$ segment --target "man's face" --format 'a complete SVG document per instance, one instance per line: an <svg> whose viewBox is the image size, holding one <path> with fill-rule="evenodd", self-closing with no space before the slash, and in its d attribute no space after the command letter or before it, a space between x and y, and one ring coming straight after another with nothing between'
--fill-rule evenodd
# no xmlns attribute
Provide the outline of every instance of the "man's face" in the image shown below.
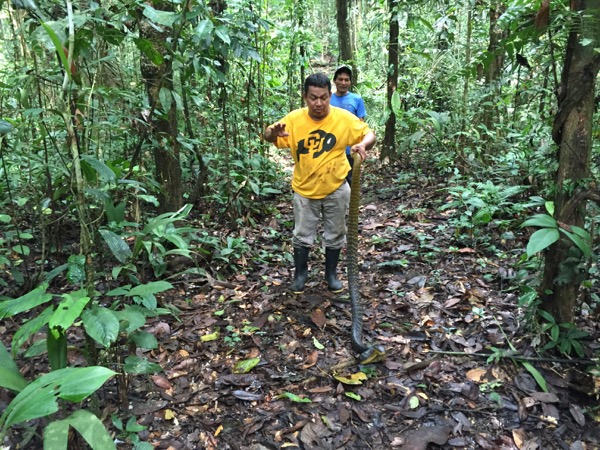
<svg viewBox="0 0 600 450"><path fill-rule="evenodd" d="M307 92L304 96L305 101L308 108L309 116L314 120L322 120L329 114L331 93L326 87L322 88L321 87L309 86Z"/></svg>
<svg viewBox="0 0 600 450"><path fill-rule="evenodd" d="M339 75L334 79L334 83L336 87L336 93L340 95L345 95L349 91L351 84L351 80L350 76L346 73L342 73L337 74Z"/></svg>

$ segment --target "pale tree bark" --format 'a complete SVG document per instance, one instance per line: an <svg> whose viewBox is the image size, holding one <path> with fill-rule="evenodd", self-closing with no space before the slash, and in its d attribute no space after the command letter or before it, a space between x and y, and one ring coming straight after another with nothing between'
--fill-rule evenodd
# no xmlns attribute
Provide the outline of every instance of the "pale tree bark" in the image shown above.
<svg viewBox="0 0 600 450"><path fill-rule="evenodd" d="M159 65L154 64L142 52L141 63L141 74L144 81L150 105L163 111L151 115L154 161L157 180L161 186L161 192L159 196L160 206L160 212L177 211L183 206L183 192L182 173L180 165L180 145L177 139L178 127L176 104L171 94L173 87L173 80L172 57L168 54L167 43L171 35L166 27L158 28L149 23L147 19L142 18L139 23L140 37L144 38L151 42L155 50L163 56L163 63ZM168 3L157 1L152 1L152 6L156 9L165 10L170 7ZM170 105L164 105L160 97L161 90L167 90L169 95L162 96L170 99Z"/></svg>
<svg viewBox="0 0 600 450"><path fill-rule="evenodd" d="M587 189L583 182L590 175L590 158L591 152L594 104L595 83L600 66L600 57L594 49L600 47L600 0L571 0L571 8L573 21L568 40L558 99L558 111L555 118L552 137L559 147L559 168L556 176L555 217L559 223L575 226L583 227L585 222L585 202L575 200L582 197L581 193ZM542 308L554 316L556 322L572 322L579 292L580 283L585 275L585 262L583 256L570 240L561 234L561 239L548 249L545 259L544 277L541 292Z"/></svg>
<svg viewBox="0 0 600 450"><path fill-rule="evenodd" d="M395 141L396 121L396 116L392 108L392 97L397 88L398 79L399 49L398 45L399 33L398 13L396 8L397 0L388 0L388 8L390 12L389 38L388 45L388 62L387 85L387 106L389 113L385 126L385 131L380 156L381 161L387 158L391 161L396 158L396 145Z"/></svg>

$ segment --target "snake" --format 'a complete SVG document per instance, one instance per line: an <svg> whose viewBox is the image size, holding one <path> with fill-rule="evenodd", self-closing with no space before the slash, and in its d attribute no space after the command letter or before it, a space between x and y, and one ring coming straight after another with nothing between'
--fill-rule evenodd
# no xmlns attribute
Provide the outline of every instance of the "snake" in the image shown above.
<svg viewBox="0 0 600 450"><path fill-rule="evenodd" d="M360 182L362 158L357 151L353 155L351 191L349 209L347 237L347 254L346 254L348 278L348 288L351 306L352 323L351 332L351 337L352 349L359 354L359 359L362 364L367 364L382 361L386 355L384 346L375 345L366 345L363 341L363 310L362 301L359 289L358 245L358 222L360 199Z"/></svg>

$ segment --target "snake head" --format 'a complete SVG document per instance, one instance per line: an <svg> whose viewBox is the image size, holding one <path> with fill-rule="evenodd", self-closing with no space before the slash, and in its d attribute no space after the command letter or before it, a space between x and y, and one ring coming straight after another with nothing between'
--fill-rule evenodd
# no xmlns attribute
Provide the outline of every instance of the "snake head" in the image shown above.
<svg viewBox="0 0 600 450"><path fill-rule="evenodd" d="M361 364L370 364L379 362L383 361L386 357L386 352L384 347L380 345L376 345L371 347L365 351L360 354L359 357Z"/></svg>

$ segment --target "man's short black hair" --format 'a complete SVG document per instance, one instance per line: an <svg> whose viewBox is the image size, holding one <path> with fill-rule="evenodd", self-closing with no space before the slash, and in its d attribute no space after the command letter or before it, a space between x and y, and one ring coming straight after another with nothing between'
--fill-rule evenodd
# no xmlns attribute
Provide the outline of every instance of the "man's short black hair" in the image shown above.
<svg viewBox="0 0 600 450"><path fill-rule="evenodd" d="M347 65L344 65L340 66L335 70L333 80L335 81L339 75L339 74L344 73L348 75L351 81L352 79L352 69Z"/></svg>
<svg viewBox="0 0 600 450"><path fill-rule="evenodd" d="M332 91L332 87L331 82L327 75L323 73L316 73L308 76L304 82L303 91L304 94L307 94L310 86L322 88L327 88L330 93Z"/></svg>

